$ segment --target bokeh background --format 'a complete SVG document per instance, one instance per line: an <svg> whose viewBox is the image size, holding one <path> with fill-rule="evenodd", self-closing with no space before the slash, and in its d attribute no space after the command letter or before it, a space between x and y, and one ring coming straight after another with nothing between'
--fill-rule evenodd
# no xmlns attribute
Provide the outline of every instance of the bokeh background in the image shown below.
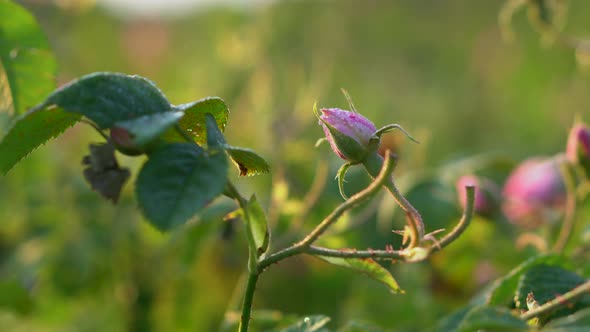
<svg viewBox="0 0 590 332"><path fill-rule="evenodd" d="M553 155L564 150L567 133L576 117L588 121L590 106L590 73L581 66L571 48L549 43L534 29L523 10L513 17L514 40L504 40L497 18L504 1L317 0L285 1L163 1L21 0L21 4L35 15L46 34L59 63L59 84L95 71L114 71L145 76L157 83L172 102L178 104L210 96L221 96L231 109L226 135L231 144L253 148L270 161L274 171L268 175L234 179L245 193L256 193L267 209L274 228L274 250L295 240L300 232L316 224L341 201L333 175L342 163L325 145L313 146L322 135L311 106L349 108L339 88L347 88L358 110L380 126L398 122L422 143L416 145L397 132L386 137L385 143L400 156L396 175L409 197L423 213L429 231L453 226L460 214L453 182L461 173L482 172L500 183L517 161L536 155ZM58 139L43 146L0 180L0 325L1 331L214 331L234 328L247 258L244 231L239 221L221 221L234 206L222 198L187 225L164 235L143 221L134 199L132 183L126 185L118 206L104 201L83 181L81 161L89 143L101 140L87 125L79 124ZM477 217L465 237L429 261L415 265L386 264L407 294L394 296L376 282L308 257L296 257L271 268L260 280L254 304L259 330L272 325L273 321L310 314L325 314L332 317L331 328L341 326L350 320L365 321L396 331L422 331L475 295L489 280L498 277L535 252L533 248L516 248L515 239L521 231L497 215L491 218ZM403 218L386 195L346 216L323 244L334 247L383 248L387 243L399 248L401 239L390 230L403 228ZM584 0L571 0L564 31L582 37L590 35L590 5ZM362 171L350 171L346 188L351 193L369 183ZM143 160L121 157L122 164L136 170Z"/></svg>

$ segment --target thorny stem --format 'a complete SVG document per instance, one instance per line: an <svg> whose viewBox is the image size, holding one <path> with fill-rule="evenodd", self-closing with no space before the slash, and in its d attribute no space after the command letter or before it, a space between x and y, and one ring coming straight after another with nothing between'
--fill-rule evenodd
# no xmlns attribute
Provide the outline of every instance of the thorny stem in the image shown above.
<svg viewBox="0 0 590 332"><path fill-rule="evenodd" d="M590 281L586 281L586 282L576 287L570 291L562 295L557 296L556 298L542 305L535 309L528 311L520 316L521 319L526 320L539 316L555 309L561 306L566 304L571 301L580 296L590 293Z"/></svg>
<svg viewBox="0 0 590 332"><path fill-rule="evenodd" d="M467 203L465 211L457 226L439 242L435 242L432 246L425 248L410 247L406 249L396 251L391 249L379 250L331 249L312 245L324 232L346 212L360 203L374 196L382 186L387 186L392 183L391 176L395 162L394 158L390 158L388 151L383 160L379 160L381 167L373 182L366 188L353 196L339 206L308 234L305 238L289 247L274 253L258 261L254 269L250 270L243 302L241 319L238 332L247 332L251 315L254 295L257 282L260 274L264 272L269 266L289 257L304 253L314 255L349 258L368 258L397 260L409 262L414 262L425 259L432 253L438 251L452 242L464 231L469 224L473 214L474 198L474 187L466 187L467 195ZM240 205L245 204L245 200L241 197L234 186L228 183L227 194L237 199ZM423 234L423 227L416 230L417 234ZM412 206L412 210L419 217L417 212ZM403 198L400 193L396 190L397 194ZM411 205L404 200L411 208Z"/></svg>
<svg viewBox="0 0 590 332"><path fill-rule="evenodd" d="M400 192L393 181L391 176L385 184L384 184L395 200L406 213L407 217L407 224L408 226L410 242L408 248L411 248L419 246L424 238L424 225L420 214L405 198ZM380 168L383 163L383 159L376 153L368 156L366 160L363 163L367 171L372 177L376 177Z"/></svg>

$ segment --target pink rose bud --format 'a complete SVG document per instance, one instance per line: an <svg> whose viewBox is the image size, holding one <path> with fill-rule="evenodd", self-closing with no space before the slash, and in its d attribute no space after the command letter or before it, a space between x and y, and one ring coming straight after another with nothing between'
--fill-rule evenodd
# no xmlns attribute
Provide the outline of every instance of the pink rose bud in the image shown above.
<svg viewBox="0 0 590 332"><path fill-rule="evenodd" d="M580 123L575 125L570 131L568 138L566 150L566 156L569 162L580 165L584 170L589 179L590 177L590 128L584 124Z"/></svg>
<svg viewBox="0 0 590 332"><path fill-rule="evenodd" d="M320 124L323 128L326 137L335 153L340 157L345 160L353 162L359 162L364 160L369 150L369 142L371 138L377 130L374 124L369 120L358 113L334 108L320 109Z"/></svg>
<svg viewBox="0 0 590 332"><path fill-rule="evenodd" d="M475 186L475 195L474 208L475 212L481 215L491 215L499 206L500 188L492 180L482 177L478 177L474 175L466 175L459 178L456 183L456 187L458 194L459 202L464 210L467 199L465 188L467 186Z"/></svg>
<svg viewBox="0 0 590 332"><path fill-rule="evenodd" d="M558 221L562 216L565 208L566 190L560 168L564 160L560 158L552 158L548 159L532 158L523 162L514 170L505 183L503 191L503 210L507 218L513 223L526 228L534 228L544 224Z"/></svg>
<svg viewBox="0 0 590 332"><path fill-rule="evenodd" d="M145 152L135 144L133 138L131 134L127 129L119 127L112 127L110 130L110 138L113 144L117 150L126 155L131 156L135 156L140 155Z"/></svg>

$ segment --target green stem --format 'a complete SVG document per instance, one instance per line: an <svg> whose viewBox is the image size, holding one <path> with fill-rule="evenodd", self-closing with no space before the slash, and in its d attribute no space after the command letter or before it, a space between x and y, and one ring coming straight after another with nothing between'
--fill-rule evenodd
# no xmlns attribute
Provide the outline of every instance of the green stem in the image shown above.
<svg viewBox="0 0 590 332"><path fill-rule="evenodd" d="M251 272L248 277L244 299L242 307L242 313L240 323L238 330L240 332L248 332L249 323L251 318L252 305L257 282L259 277L259 272Z"/></svg>
<svg viewBox="0 0 590 332"><path fill-rule="evenodd" d="M566 189L566 200L563 220L560 232L556 241L553 246L552 251L560 254L563 251L569 240L576 220L576 210L577 200L575 180L572 173L573 171L567 163L563 163L560 168Z"/></svg>
<svg viewBox="0 0 590 332"><path fill-rule="evenodd" d="M310 245L314 242L342 215L347 211L377 194L378 190L384 185L387 186L391 178L391 173L395 165L395 158L389 158L388 154L384 163L382 158L379 167L379 168L375 173L373 182L366 188L351 197L339 206L302 240L296 245L306 247Z"/></svg>
<svg viewBox="0 0 590 332"><path fill-rule="evenodd" d="M424 226L421 215L419 213L405 198L400 192L396 186L391 175L384 184L384 185L392 195L395 200L402 209L406 212L408 229L410 233L410 243L408 248L412 248L420 245L424 237ZM376 177L383 164L383 158L376 153L374 153L369 155L363 163L368 173L374 178Z"/></svg>
<svg viewBox="0 0 590 332"><path fill-rule="evenodd" d="M568 305L569 302L578 297L586 294L590 293L590 281L586 281L586 282L576 287L570 291L564 294L559 296L535 309L530 310L523 314L520 318L524 320L528 320L532 318L537 317L548 312L553 310L561 306Z"/></svg>
<svg viewBox="0 0 590 332"><path fill-rule="evenodd" d="M466 194L466 204L465 209L461 218L458 224L454 228L451 232L444 236L441 240L437 242L430 248L430 252L434 252L439 251L457 239L466 229L470 223L472 219L474 212L475 190L475 186L465 186Z"/></svg>

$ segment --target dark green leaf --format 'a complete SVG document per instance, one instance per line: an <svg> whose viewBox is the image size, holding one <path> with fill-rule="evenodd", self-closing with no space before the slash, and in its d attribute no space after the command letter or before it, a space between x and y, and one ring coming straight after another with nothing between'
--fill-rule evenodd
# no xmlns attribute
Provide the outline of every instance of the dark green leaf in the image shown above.
<svg viewBox="0 0 590 332"><path fill-rule="evenodd" d="M0 143L0 173L5 174L24 157L49 139L56 137L69 127L76 123L80 117L78 114L68 113L58 109L50 109L48 110L29 112L23 115L18 118Z"/></svg>
<svg viewBox="0 0 590 332"><path fill-rule="evenodd" d="M577 332L590 331L590 308L586 308L566 317L561 318L553 320L546 325L542 330L544 332Z"/></svg>
<svg viewBox="0 0 590 332"><path fill-rule="evenodd" d="M516 331L528 331L528 326L526 322L515 316L508 310L504 308L482 306L474 308L467 313L456 331L459 332L470 332L477 331L481 329L488 332L495 331L501 332Z"/></svg>
<svg viewBox="0 0 590 332"><path fill-rule="evenodd" d="M370 258L363 259L355 258L344 258L334 257L316 256L319 258L335 265L348 268L364 274L377 281L384 284L392 293L404 293L388 270Z"/></svg>
<svg viewBox="0 0 590 332"><path fill-rule="evenodd" d="M322 315L314 315L303 318L297 322L278 331L283 332L315 332L324 331L323 327L330 321L329 317Z"/></svg>
<svg viewBox="0 0 590 332"><path fill-rule="evenodd" d="M519 265L505 276L495 281L492 285L488 294L486 303L493 306L498 305L500 306L509 305L513 303L516 290L521 276L532 267L536 265L542 264L554 266L559 266L563 265L565 260L562 256L556 255L541 255L532 258Z"/></svg>
<svg viewBox="0 0 590 332"><path fill-rule="evenodd" d="M177 143L164 146L154 152L144 165L137 179L136 192L141 207L148 220L159 230L165 231L185 222L194 215L204 206L222 192L226 184L227 168L227 159L224 153L217 153L210 155L193 143Z"/></svg>
<svg viewBox="0 0 590 332"><path fill-rule="evenodd" d="M7 280L0 280L0 309L10 309L22 314L25 314L31 311L33 304L33 300L31 296L27 290L23 286L23 285L16 280L12 279Z"/></svg>
<svg viewBox="0 0 590 332"><path fill-rule="evenodd" d="M270 231L268 225L267 218L262 208L258 202L255 195L253 195L248 202L246 209L246 213L248 217L246 221L247 225L248 238L250 242L250 248L255 251L255 257L261 257L268 249L270 242Z"/></svg>
<svg viewBox="0 0 590 332"><path fill-rule="evenodd" d="M207 135L207 145L210 150L219 150L224 149L225 145L225 139L222 133L219 128L215 118L211 113L205 114L205 119Z"/></svg>
<svg viewBox="0 0 590 332"><path fill-rule="evenodd" d="M227 119L229 114L229 109L223 100L218 97L207 97L190 103L179 105L174 107L174 110L182 111L186 114L179 122L180 127L187 131L189 135L193 137L196 142L201 145L206 144L206 123L205 116L208 112L215 118L218 128L223 132L227 123ZM182 141L183 139L175 131L170 130L163 135L167 141Z"/></svg>
<svg viewBox="0 0 590 332"><path fill-rule="evenodd" d="M114 153L114 147L110 144L98 144L100 145L90 144L90 154L84 157L83 164L89 166L84 169L84 176L91 186L91 187L105 198L111 200L114 204L118 201L122 187L130 177L130 171L125 168L120 168Z"/></svg>
<svg viewBox="0 0 590 332"><path fill-rule="evenodd" d="M251 176L259 174L266 173L270 172L270 167L265 159L264 159L251 149L230 146L226 144L225 148L229 155L232 160L239 170L239 176Z"/></svg>
<svg viewBox="0 0 590 332"><path fill-rule="evenodd" d="M118 122L114 126L126 129L131 135L134 144L140 148L149 144L161 135L168 129L178 122L178 121L184 114L181 112L172 111L174 112L165 112L141 116L141 117L126 121Z"/></svg>
<svg viewBox="0 0 590 332"><path fill-rule="evenodd" d="M101 129L108 128L119 122L131 120L146 115L169 111L172 107L160 90L156 87L154 83L144 78L117 73L100 72L88 75L71 82L53 93L48 98L40 107L54 105L58 106L66 111L80 114L92 120Z"/></svg>
<svg viewBox="0 0 590 332"><path fill-rule="evenodd" d="M529 293L533 295L535 300L541 305L571 290L586 281L584 278L572 272L559 267L540 264L532 267L522 274L519 281L515 296L516 308L527 310L527 305L526 300ZM590 294L585 297L582 297L577 301L569 303L567 307L560 310L550 317L563 316L574 312L582 307L590 305Z"/></svg>
<svg viewBox="0 0 590 332"><path fill-rule="evenodd" d="M42 101L55 87L55 81L56 62L50 51L46 38L32 15L20 6L9 1L0 1L0 112L6 112L17 115L22 114L28 109Z"/></svg>
<svg viewBox="0 0 590 332"><path fill-rule="evenodd" d="M475 307L471 306L466 306L455 311L445 317L438 322L435 329L432 331L441 332L453 332L457 330L467 314Z"/></svg>

